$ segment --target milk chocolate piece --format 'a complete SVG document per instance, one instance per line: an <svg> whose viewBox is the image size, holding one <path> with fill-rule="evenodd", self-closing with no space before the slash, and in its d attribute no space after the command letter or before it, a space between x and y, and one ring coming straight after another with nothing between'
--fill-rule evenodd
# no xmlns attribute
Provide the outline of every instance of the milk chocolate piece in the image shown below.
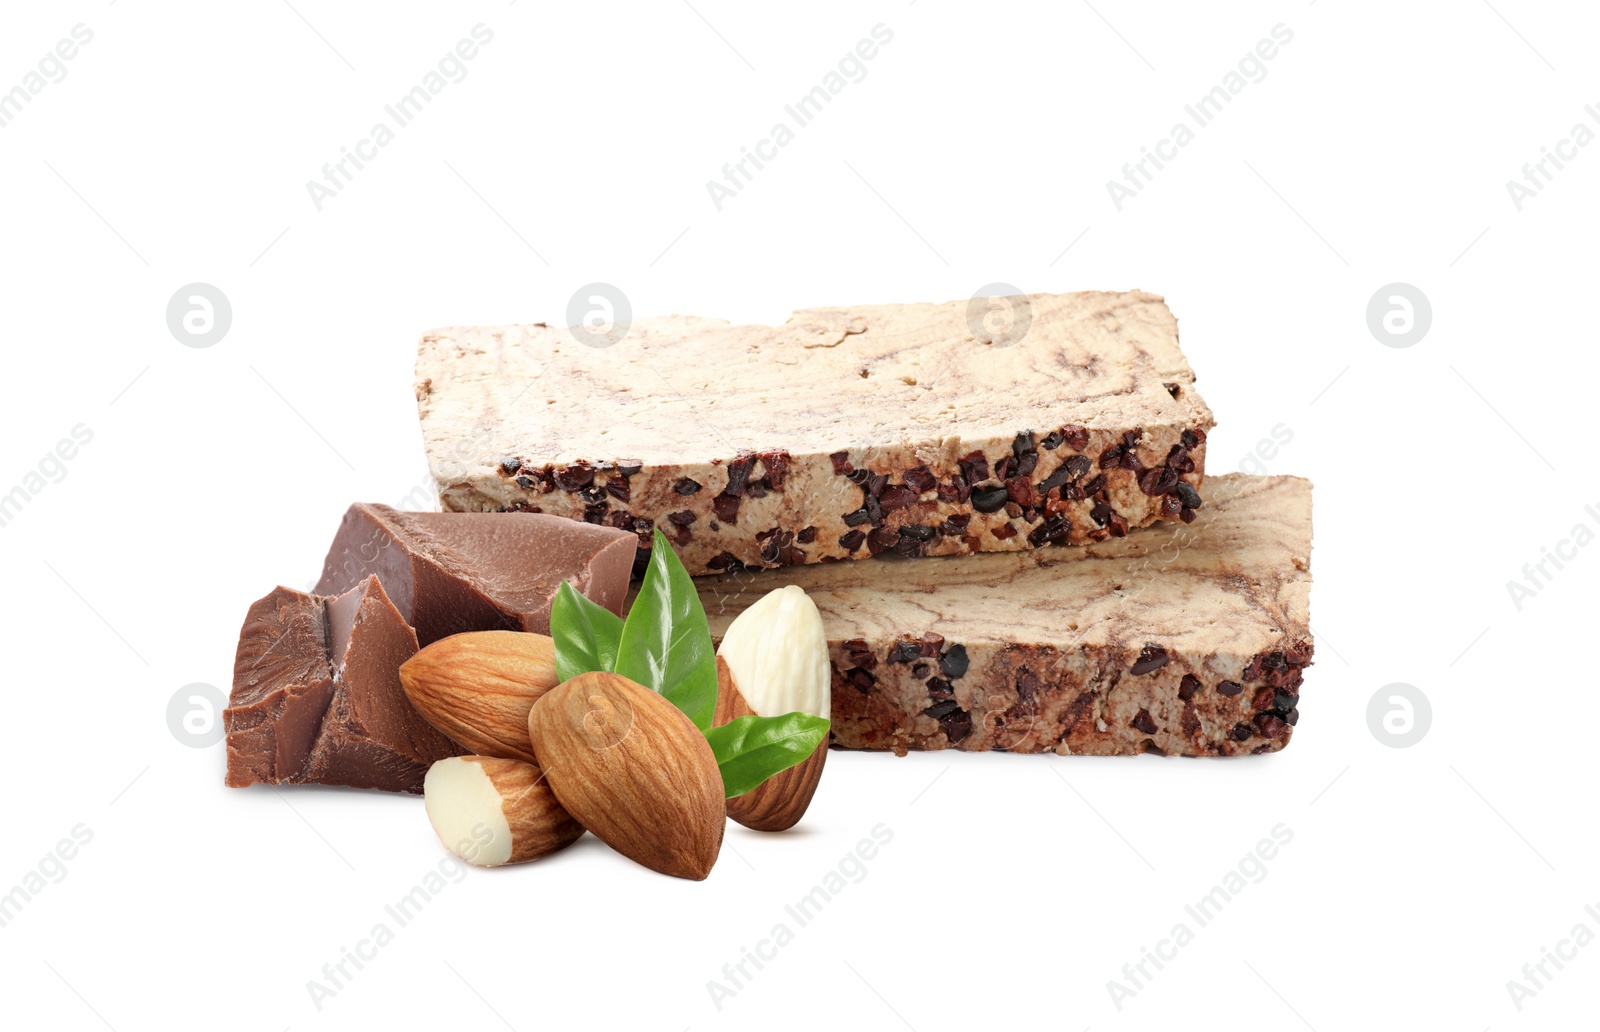
<svg viewBox="0 0 1600 1032"><path fill-rule="evenodd" d="M252 606L241 633L230 705L224 714L228 760L227 785L238 788L254 783L315 783L420 793L426 771L433 762L461 751L425 721L406 698L398 674L399 666L418 651L417 639L374 575L343 595L327 598L279 588Z"/></svg>
<svg viewBox="0 0 1600 1032"><path fill-rule="evenodd" d="M832 728L834 745L859 749L944 749L1106 754L1233 755L1281 750L1295 731L1301 683L1314 648L1309 624L1311 485L1300 478L1229 475L1209 478L1207 505L1194 523L1156 526L1085 547L911 561L838 563L699 579L696 584L716 639L745 607L772 589L795 583L807 590L821 611L833 661Z"/></svg>
<svg viewBox="0 0 1600 1032"><path fill-rule="evenodd" d="M347 511L328 554L316 592L325 595L345 592L375 574L404 619L414 627L421 646L460 632L502 629L548 633L551 604L563 579L601 606L620 614L637 548L637 537L631 532L532 513L424 513L400 511L385 505L357 503Z"/></svg>
<svg viewBox="0 0 1600 1032"><path fill-rule="evenodd" d="M416 366L416 391L426 447L444 508L459 511L532 510L641 532L663 529L691 574L885 556L936 556L1087 544L1157 521L1188 522L1203 505L1205 438L1214 422L1179 346L1177 323L1160 296L1134 291L1031 295L1007 301L856 306L798 311L783 326L733 326L722 320L679 316L636 320L615 349L588 347L569 330L539 325L444 328L423 335ZM1010 331L989 321L1009 310Z"/></svg>

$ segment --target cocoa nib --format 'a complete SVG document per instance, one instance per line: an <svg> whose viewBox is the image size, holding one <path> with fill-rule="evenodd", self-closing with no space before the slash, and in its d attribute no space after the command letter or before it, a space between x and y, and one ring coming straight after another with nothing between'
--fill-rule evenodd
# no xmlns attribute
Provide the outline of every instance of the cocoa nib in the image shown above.
<svg viewBox="0 0 1600 1032"><path fill-rule="evenodd" d="M1193 450L1206 441L1206 435L1204 430L1197 428L1184 431L1180 438L1184 447L1190 450Z"/></svg>
<svg viewBox="0 0 1600 1032"><path fill-rule="evenodd" d="M939 720L959 710L959 704L952 699L936 703L924 710L924 714Z"/></svg>
<svg viewBox="0 0 1600 1032"><path fill-rule="evenodd" d="M674 485L674 491L679 494L685 496L694 494L698 492L702 489L702 485L690 478L681 478Z"/></svg>
<svg viewBox="0 0 1600 1032"><path fill-rule="evenodd" d="M1099 465L1102 470L1108 470L1122 467L1123 449L1119 446L1113 446L1106 449L1101 455Z"/></svg>
<svg viewBox="0 0 1600 1032"><path fill-rule="evenodd" d="M1090 509L1090 516L1098 526L1105 526L1114 514L1114 511L1109 503L1104 501L1099 501Z"/></svg>
<svg viewBox="0 0 1600 1032"><path fill-rule="evenodd" d="M997 512L1005 505L1009 498L1009 492L1005 486L989 488L978 488L973 491L971 497L971 504L976 511L987 514Z"/></svg>
<svg viewBox="0 0 1600 1032"><path fill-rule="evenodd" d="M554 472L555 483L563 490L569 492L578 492L592 483L595 470L588 463L581 462Z"/></svg>
<svg viewBox="0 0 1600 1032"><path fill-rule="evenodd" d="M1135 448L1142 438L1143 428L1135 428L1135 429L1124 432L1122 436L1122 442L1124 449L1130 451Z"/></svg>
<svg viewBox="0 0 1600 1032"><path fill-rule="evenodd" d="M1263 712L1272 709L1276 692L1270 688L1264 688L1257 691L1252 702L1252 709L1257 712Z"/></svg>
<svg viewBox="0 0 1600 1032"><path fill-rule="evenodd" d="M959 679L965 675L969 667L969 659L967 651L963 645L957 644L949 647L940 658L940 668L945 677L952 679Z"/></svg>
<svg viewBox="0 0 1600 1032"><path fill-rule="evenodd" d="M722 494L729 496L738 496L744 492L752 468L756 460L756 456L749 452L741 452L733 460L728 463L728 482Z"/></svg>
<svg viewBox="0 0 1600 1032"><path fill-rule="evenodd" d="M909 487L919 495L933 490L937 487L938 481L924 464L906 471L902 476L904 484Z"/></svg>
<svg viewBox="0 0 1600 1032"><path fill-rule="evenodd" d="M726 550L707 560L707 567L714 570L723 571L741 571L747 568L745 564Z"/></svg>
<svg viewBox="0 0 1600 1032"><path fill-rule="evenodd" d="M989 479L990 473L987 460L983 452L975 450L958 461L958 465L969 484L978 484Z"/></svg>
<svg viewBox="0 0 1600 1032"><path fill-rule="evenodd" d="M1231 737L1236 741L1242 742L1248 740L1255 731L1249 723L1240 722L1235 724L1231 732Z"/></svg>
<svg viewBox="0 0 1600 1032"><path fill-rule="evenodd" d="M1001 540L1007 540L1017 535L1018 531L1011 523L1005 523L995 528L992 532L995 538Z"/></svg>
<svg viewBox="0 0 1600 1032"><path fill-rule="evenodd" d="M1160 513L1163 519L1175 519L1180 518L1183 507L1181 502L1176 495L1169 494L1161 496Z"/></svg>
<svg viewBox="0 0 1600 1032"><path fill-rule="evenodd" d="M956 745L962 741L970 734L972 727L971 713L958 709L939 718L939 722L945 731L948 742L952 745Z"/></svg>
<svg viewBox="0 0 1600 1032"><path fill-rule="evenodd" d="M1181 503L1186 509L1193 510L1200 508L1203 504L1202 499L1198 492L1191 484L1180 480L1175 487L1175 492Z"/></svg>
<svg viewBox="0 0 1600 1032"><path fill-rule="evenodd" d="M787 451L779 450L758 453L764 469L766 486L771 490L778 491L783 489L791 458Z"/></svg>
<svg viewBox="0 0 1600 1032"><path fill-rule="evenodd" d="M1006 481L1006 487L1009 499L1020 505L1027 506L1034 505L1038 500L1032 482L1023 474Z"/></svg>
<svg viewBox="0 0 1600 1032"><path fill-rule="evenodd" d="M1040 442L1040 446L1047 450L1053 450L1059 447L1065 440L1065 433L1061 430L1055 430L1050 433Z"/></svg>
<svg viewBox="0 0 1600 1032"><path fill-rule="evenodd" d="M896 643L889 652L887 659L888 663L910 664L921 656L920 642L904 640Z"/></svg>
<svg viewBox="0 0 1600 1032"><path fill-rule="evenodd" d="M605 490L620 501L627 502L631 501L631 488L628 480L624 477L619 477L610 478L605 485Z"/></svg>
<svg viewBox="0 0 1600 1032"><path fill-rule="evenodd" d="M1068 540L1071 528L1069 520L1063 514L1053 514L1045 518L1028 536L1029 543L1035 547L1040 547L1048 543L1062 544Z"/></svg>
<svg viewBox="0 0 1600 1032"><path fill-rule="evenodd" d="M509 457L505 457L500 461L499 465L503 474L507 476L513 476L518 473L522 464L520 459Z"/></svg>
<svg viewBox="0 0 1600 1032"><path fill-rule="evenodd" d="M1117 512L1112 512L1109 517L1108 524L1111 535L1119 538L1127 536L1129 528L1129 524L1126 518Z"/></svg>
<svg viewBox="0 0 1600 1032"><path fill-rule="evenodd" d="M839 546L852 553L858 550L865 543L866 535L862 530L852 530L839 537Z"/></svg>
<svg viewBox="0 0 1600 1032"><path fill-rule="evenodd" d="M1312 656L1312 647L1309 642L1297 641L1285 652L1286 661L1292 666L1307 666Z"/></svg>
<svg viewBox="0 0 1600 1032"><path fill-rule="evenodd" d="M1081 484L1084 497L1090 497L1095 495L1104 489L1107 483L1107 477L1102 473Z"/></svg>
<svg viewBox="0 0 1600 1032"><path fill-rule="evenodd" d="M638 474L642 469L643 463L639 460L630 460L618 460L616 464L616 470L619 475L625 478Z"/></svg>
<svg viewBox="0 0 1600 1032"><path fill-rule="evenodd" d="M883 527L873 531L868 537L868 547L871 554L876 555L886 550L894 548L901 543L899 532L894 528Z"/></svg>
<svg viewBox="0 0 1600 1032"><path fill-rule="evenodd" d="M1176 470L1180 473L1193 473L1196 467L1187 449L1181 445L1172 445L1164 464L1168 467Z"/></svg>
<svg viewBox="0 0 1600 1032"><path fill-rule="evenodd" d="M994 474L997 479L1006 480L1015 475L1017 463L1015 456L1004 456L995 464Z"/></svg>
<svg viewBox="0 0 1600 1032"><path fill-rule="evenodd" d="M1140 478L1139 482L1141 490L1146 494L1152 496L1163 496L1169 494L1179 482L1178 472L1166 466L1149 468Z"/></svg>
<svg viewBox="0 0 1600 1032"><path fill-rule="evenodd" d="M1284 734L1289 726L1286 721L1271 713L1260 713L1254 719L1257 730L1265 737L1270 739L1277 738Z"/></svg>
<svg viewBox="0 0 1600 1032"><path fill-rule="evenodd" d="M938 536L938 528L933 526L915 525L909 525L899 528L901 538L907 538L919 542L929 542Z"/></svg>
<svg viewBox="0 0 1600 1032"><path fill-rule="evenodd" d="M845 476L853 472L854 468L849 460L849 453L847 450L833 453L829 456L835 475Z"/></svg>
<svg viewBox="0 0 1600 1032"><path fill-rule="evenodd" d="M1164 382L1162 386L1166 389L1170 396L1176 399L1180 393L1180 387L1177 383L1169 382Z"/></svg>
<svg viewBox="0 0 1600 1032"><path fill-rule="evenodd" d="M1089 441L1089 434L1086 428L1079 426L1065 426L1061 431L1064 436L1066 444L1073 449L1080 452L1087 448Z"/></svg>
<svg viewBox="0 0 1600 1032"><path fill-rule="evenodd" d="M949 681L936 677L928 679L926 685L931 697L946 699L953 697L953 684Z"/></svg>
<svg viewBox="0 0 1600 1032"><path fill-rule="evenodd" d="M712 507L716 517L725 523L732 524L736 522L741 500L740 495L722 494L713 499Z"/></svg>
<svg viewBox="0 0 1600 1032"><path fill-rule="evenodd" d="M1243 690L1242 685L1237 682L1225 680L1218 684L1217 691L1219 695L1230 697L1239 695Z"/></svg>
<svg viewBox="0 0 1600 1032"><path fill-rule="evenodd" d="M920 647L920 655L926 658L931 658L939 655L945 640L942 635L932 632L925 632L921 638Z"/></svg>
<svg viewBox="0 0 1600 1032"><path fill-rule="evenodd" d="M954 514L946 518L939 526L940 533L945 536L960 536L965 533L970 523L971 515L964 513L960 514Z"/></svg>
<svg viewBox="0 0 1600 1032"><path fill-rule="evenodd" d="M863 694L867 694L876 683L876 678L867 670L857 667L844 672L846 679Z"/></svg>
<svg viewBox="0 0 1600 1032"><path fill-rule="evenodd" d="M1185 674L1181 680L1178 694L1180 700L1188 702L1202 686L1198 678L1191 674Z"/></svg>
<svg viewBox="0 0 1600 1032"><path fill-rule="evenodd" d="M1150 673L1162 667L1169 661L1170 657L1166 649L1152 643L1146 643L1131 668L1131 673L1136 676Z"/></svg>
<svg viewBox="0 0 1600 1032"><path fill-rule="evenodd" d="M795 540L802 544L809 544L815 541L817 536L817 528L814 526L808 526L799 532Z"/></svg>
<svg viewBox="0 0 1600 1032"><path fill-rule="evenodd" d="M846 526L857 527L868 523L872 521L872 517L867 508L863 507L844 515L842 519Z"/></svg>
<svg viewBox="0 0 1600 1032"><path fill-rule="evenodd" d="M1141 709L1131 722L1131 726L1146 734L1154 734L1159 729L1147 709Z"/></svg>
<svg viewBox="0 0 1600 1032"><path fill-rule="evenodd" d="M884 510L893 511L909 506L917 501L918 492L907 486L901 485L891 485L883 488L878 499Z"/></svg>

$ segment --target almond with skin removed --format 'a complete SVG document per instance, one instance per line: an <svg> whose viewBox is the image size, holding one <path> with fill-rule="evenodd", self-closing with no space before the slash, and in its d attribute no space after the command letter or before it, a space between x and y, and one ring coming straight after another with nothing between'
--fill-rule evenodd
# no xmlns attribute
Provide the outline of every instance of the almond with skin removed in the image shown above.
<svg viewBox="0 0 1600 1032"><path fill-rule="evenodd" d="M593 672L576 676L544 694L530 711L528 728L535 752L541 757L554 796L578 822L617 851L660 873L697 880L706 878L717 859L725 826L722 777L715 756L701 731L674 704L655 692L615 673Z"/></svg>
<svg viewBox="0 0 1600 1032"><path fill-rule="evenodd" d="M400 667L400 678L408 699L425 720L463 748L477 755L537 762L528 734L528 715L535 701L558 683L553 639L543 634L496 630L457 634L428 645Z"/></svg>
<svg viewBox="0 0 1600 1032"><path fill-rule="evenodd" d="M431 824L446 848L457 857L479 866L495 866L532 861L566 847L583 835L585 829L559 804L538 766L519 760L479 756L460 756L437 761L430 768L424 780L425 807Z"/></svg>
<svg viewBox="0 0 1600 1032"><path fill-rule="evenodd" d="M790 585L765 595L730 623L718 651L718 700L713 723L718 726L745 715L774 716L797 712L828 718L831 708L831 669L826 635L818 608L801 587ZM726 801L727 814L741 825L762 831L782 831L794 826L807 810L818 785L828 752L826 738L806 760L767 779L754 790Z"/></svg>

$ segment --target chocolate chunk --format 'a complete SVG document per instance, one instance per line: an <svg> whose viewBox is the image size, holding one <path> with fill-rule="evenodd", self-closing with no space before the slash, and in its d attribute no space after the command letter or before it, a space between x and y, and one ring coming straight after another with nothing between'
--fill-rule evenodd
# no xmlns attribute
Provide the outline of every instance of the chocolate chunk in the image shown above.
<svg viewBox="0 0 1600 1032"><path fill-rule="evenodd" d="M1192 674L1185 674L1180 683L1178 694L1181 701L1188 702L1202 686L1200 680Z"/></svg>
<svg viewBox="0 0 1600 1032"><path fill-rule="evenodd" d="M1152 643L1146 643L1130 669L1131 674L1136 676L1150 673L1162 667L1169 661L1170 657L1166 649Z"/></svg>
<svg viewBox="0 0 1600 1032"><path fill-rule="evenodd" d="M1065 443L1075 451L1082 452L1089 445L1089 434L1086 428L1079 426L1067 426L1062 428L1062 432L1065 438Z"/></svg>
<svg viewBox="0 0 1600 1032"><path fill-rule="evenodd" d="M1057 430L1050 433L1040 442L1040 446L1046 450L1054 450L1060 446L1065 440L1065 433L1061 430Z"/></svg>
<svg viewBox="0 0 1600 1032"><path fill-rule="evenodd" d="M611 496L623 502L629 502L631 498L631 488L628 480L621 477L614 477L607 481L605 489Z"/></svg>
<svg viewBox="0 0 1600 1032"><path fill-rule="evenodd" d="M555 484L562 489L570 493L579 491L592 483L595 472L594 468L585 463L581 462L554 472Z"/></svg>
<svg viewBox="0 0 1600 1032"><path fill-rule="evenodd" d="M1174 399L1178 398L1181 389L1177 383L1169 382L1164 382L1163 386Z"/></svg>
<svg viewBox="0 0 1600 1032"><path fill-rule="evenodd" d="M1282 690L1278 690L1274 693L1270 708L1281 715L1296 709L1298 700L1298 696Z"/></svg>
<svg viewBox="0 0 1600 1032"><path fill-rule="evenodd" d="M640 460L618 460L616 466L616 470L619 475L625 478L638 474L642 470L643 464Z"/></svg>
<svg viewBox="0 0 1600 1032"><path fill-rule="evenodd" d="M666 519L671 523L681 526L688 526L693 524L697 518L696 514L688 510L683 510L667 514Z"/></svg>
<svg viewBox="0 0 1600 1032"><path fill-rule="evenodd" d="M802 544L809 544L815 541L818 533L816 526L808 526L799 532L795 540Z"/></svg>
<svg viewBox="0 0 1600 1032"><path fill-rule="evenodd" d="M1064 544L1068 539L1070 532L1070 523L1064 515L1057 514L1049 516L1028 535L1029 543L1035 547L1040 547L1048 543Z"/></svg>
<svg viewBox="0 0 1600 1032"><path fill-rule="evenodd" d="M963 645L957 644L949 647L940 657L940 668L945 677L952 679L959 679L967 673L969 666L969 657L966 649Z"/></svg>
<svg viewBox="0 0 1600 1032"><path fill-rule="evenodd" d="M883 551L895 548L900 544L901 540L898 530L894 528L883 527L875 530L868 537L868 545L870 553L877 555Z"/></svg>
<svg viewBox="0 0 1600 1032"><path fill-rule="evenodd" d="M336 597L319 597L279 588L252 606L241 633L230 705L223 717L227 732L228 786L239 787L254 783L316 783L417 793L431 763L462 751L423 720L407 699L399 679L399 666L418 651L417 637L385 593L377 576L369 576L360 585Z"/></svg>
<svg viewBox="0 0 1600 1032"><path fill-rule="evenodd" d="M1016 536L1018 532L1017 528L1008 522L993 529L992 533L995 538L1001 540L1008 540Z"/></svg>
<svg viewBox="0 0 1600 1032"><path fill-rule="evenodd" d="M1130 723L1132 727L1146 734L1155 734L1158 729L1156 724L1147 709L1141 709L1136 716Z"/></svg>
<svg viewBox="0 0 1600 1032"><path fill-rule="evenodd" d="M936 699L947 699L953 697L953 685L950 681L937 677L929 678L926 683L930 696Z"/></svg>
<svg viewBox="0 0 1600 1032"><path fill-rule="evenodd" d="M516 481L517 485L525 490L530 490L534 489L536 482L534 478L529 476L517 476Z"/></svg>
<svg viewBox="0 0 1600 1032"><path fill-rule="evenodd" d="M1292 708L1283 714L1284 721L1291 726L1297 725L1299 717L1298 708Z"/></svg>
<svg viewBox="0 0 1600 1032"><path fill-rule="evenodd" d="M1035 471L1037 467L1038 455L1037 451L1029 451L1017 457L1015 472L1018 477L1030 477Z"/></svg>
<svg viewBox="0 0 1600 1032"><path fill-rule="evenodd" d="M863 468L855 468L847 475L847 479L856 485L864 488L872 479L874 475L869 469Z"/></svg>
<svg viewBox="0 0 1600 1032"><path fill-rule="evenodd" d="M1122 444L1124 449L1128 451L1133 450L1142 438L1143 428L1136 428L1124 432L1122 436Z"/></svg>
<svg viewBox="0 0 1600 1032"><path fill-rule="evenodd" d="M1175 492L1182 505L1190 510L1195 510L1201 507L1203 503L1198 491L1189 483L1179 480L1175 486Z"/></svg>
<svg viewBox="0 0 1600 1032"><path fill-rule="evenodd" d="M689 478L680 478L674 485L674 491L680 495L691 495L699 492L702 488L701 484Z"/></svg>
<svg viewBox="0 0 1600 1032"><path fill-rule="evenodd" d="M516 458L506 457L501 460L500 464L500 468L503 474L507 476L513 476L518 473L522 465L521 460Z"/></svg>
<svg viewBox="0 0 1600 1032"><path fill-rule="evenodd" d="M1184 447L1192 451L1202 444L1206 441L1206 434L1204 430L1199 428L1183 431L1180 439Z"/></svg>
<svg viewBox="0 0 1600 1032"><path fill-rule="evenodd" d="M849 459L848 450L832 453L829 457L836 475L844 476L849 474L855 470Z"/></svg>
<svg viewBox="0 0 1600 1032"><path fill-rule="evenodd" d="M1192 524L1196 518L1195 510L1191 508L1185 507L1180 510L1180 518L1186 524Z"/></svg>
<svg viewBox="0 0 1600 1032"><path fill-rule="evenodd" d="M1168 755L1167 751L1159 746L1153 740L1147 739L1142 744L1142 752L1146 754L1155 755L1164 757Z"/></svg>
<svg viewBox="0 0 1600 1032"><path fill-rule="evenodd" d="M946 700L936 703L924 710L925 715L940 719L960 709L959 704L953 700Z"/></svg>
<svg viewBox="0 0 1600 1032"><path fill-rule="evenodd" d="M927 658L937 657L944 644L943 636L935 632L925 632L921 638L920 647L920 655Z"/></svg>
<svg viewBox="0 0 1600 1032"><path fill-rule="evenodd" d="M1104 526L1109 522L1114 512L1110 504L1105 501L1099 501L1090 509L1090 516L1098 526Z"/></svg>
<svg viewBox="0 0 1600 1032"><path fill-rule="evenodd" d="M1038 484L1038 492L1046 496L1053 490L1067 484L1071 473L1067 465L1063 464Z"/></svg>
<svg viewBox="0 0 1600 1032"><path fill-rule="evenodd" d="M1097 494L1105 488L1107 484L1107 477L1103 474L1099 474L1087 481L1081 486L1085 497L1091 497Z"/></svg>
<svg viewBox="0 0 1600 1032"><path fill-rule="evenodd" d="M1108 518L1108 528L1112 537L1125 537L1129 530L1129 524L1126 518L1117 512L1112 512Z"/></svg>
<svg viewBox="0 0 1600 1032"><path fill-rule="evenodd" d="M728 551L724 550L707 561L708 568L721 572L740 571L747 569L746 564Z"/></svg>
<svg viewBox="0 0 1600 1032"><path fill-rule="evenodd" d="M1196 467L1186 448L1181 445L1172 445L1164 464L1169 467L1176 470L1180 473L1193 473Z"/></svg>
<svg viewBox="0 0 1600 1032"><path fill-rule="evenodd" d="M976 512L988 514L996 512L1003 508L1009 498L1009 492L1005 486L998 487L973 489L971 503Z"/></svg>
<svg viewBox="0 0 1600 1032"><path fill-rule="evenodd" d="M839 537L839 546L852 553L858 550L865 543L866 533L860 530L852 530Z"/></svg>
<svg viewBox="0 0 1600 1032"><path fill-rule="evenodd" d="M1241 722L1235 724L1231 732L1231 737L1236 741L1242 742L1247 740L1254 734L1254 728L1248 723Z"/></svg>
<svg viewBox="0 0 1600 1032"><path fill-rule="evenodd" d="M548 633L550 608L561 583L570 579L578 590L614 613L621 611L638 542L633 533L593 526L556 516L527 513L435 513L403 512L384 505L355 504L346 512L327 556L315 592L320 595L343 594L375 574L404 620L415 628L422 646L463 631L503 629Z"/></svg>
<svg viewBox="0 0 1600 1032"><path fill-rule="evenodd" d="M1224 680L1218 684L1217 691L1218 694L1226 697L1231 697L1239 695L1243 690L1242 684L1229 680Z"/></svg>
<svg viewBox="0 0 1600 1032"><path fill-rule="evenodd" d="M1160 513L1163 519L1176 519L1181 517L1182 503L1175 494L1168 494L1161 497Z"/></svg>
<svg viewBox="0 0 1600 1032"><path fill-rule="evenodd" d="M1015 475L1017 460L1015 456L1003 456L994 466L994 475L997 479L1006 480Z"/></svg>
<svg viewBox="0 0 1600 1032"><path fill-rule="evenodd" d="M1257 691L1252 702L1252 709L1257 712L1264 712L1271 709L1276 692L1270 688L1264 688Z"/></svg>
<svg viewBox="0 0 1600 1032"><path fill-rule="evenodd" d="M918 542L930 542L938 536L938 528L933 526L909 525L899 528L899 533L902 538L908 538Z"/></svg>
<svg viewBox="0 0 1600 1032"><path fill-rule="evenodd" d="M917 492L911 488L903 485L891 485L885 487L877 498L885 511L894 511L907 507L917 501Z"/></svg>
<svg viewBox="0 0 1600 1032"><path fill-rule="evenodd" d="M1243 674L1244 681L1255 681L1260 679L1264 668L1265 655L1256 655L1246 667Z"/></svg>
<svg viewBox="0 0 1600 1032"><path fill-rule="evenodd" d="M907 470L902 476L903 483L919 495L933 490L937 487L938 481L925 465Z"/></svg>
<svg viewBox="0 0 1600 1032"><path fill-rule="evenodd" d="M842 518L845 525L852 527L858 527L866 524L872 521L872 517L867 508L863 507L846 514Z"/></svg>
<svg viewBox="0 0 1600 1032"><path fill-rule="evenodd" d="M867 694L876 683L876 678L867 670L857 667L844 672L846 679L863 694Z"/></svg>
<svg viewBox="0 0 1600 1032"><path fill-rule="evenodd" d="M964 513L959 514L953 514L945 519L939 526L939 532L945 536L959 536L964 534L970 524L971 515Z"/></svg>

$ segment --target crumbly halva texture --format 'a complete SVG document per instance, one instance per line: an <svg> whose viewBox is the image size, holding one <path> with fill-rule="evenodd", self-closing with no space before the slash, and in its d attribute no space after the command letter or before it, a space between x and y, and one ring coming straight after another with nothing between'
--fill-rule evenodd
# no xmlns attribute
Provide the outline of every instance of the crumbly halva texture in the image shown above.
<svg viewBox="0 0 1600 1032"><path fill-rule="evenodd" d="M1193 525L1162 526L1077 549L954 557L924 562L841 563L703 578L696 583L716 638L745 607L776 587L799 584L822 612L833 665L832 740L837 747L895 751L947 748L1093 754L1233 755L1276 751L1287 745L1296 723L1304 669L1312 662L1313 640L1309 625L1311 484L1300 478L1229 475L1210 478L1207 505Z"/></svg>
<svg viewBox="0 0 1600 1032"><path fill-rule="evenodd" d="M539 511L637 532L647 549L653 528L664 530L690 572L700 574L878 556L940 556L1102 542L1156 521L1193 522L1201 505L1206 433L1215 424L1177 343L1177 323L1159 295L1132 293L1035 294L1012 300L1013 330L993 334L960 302L802 310L777 328L682 316L638 321L609 349L586 346L569 331L543 325L447 328L424 334L418 351L416 392L430 466L448 511Z"/></svg>

